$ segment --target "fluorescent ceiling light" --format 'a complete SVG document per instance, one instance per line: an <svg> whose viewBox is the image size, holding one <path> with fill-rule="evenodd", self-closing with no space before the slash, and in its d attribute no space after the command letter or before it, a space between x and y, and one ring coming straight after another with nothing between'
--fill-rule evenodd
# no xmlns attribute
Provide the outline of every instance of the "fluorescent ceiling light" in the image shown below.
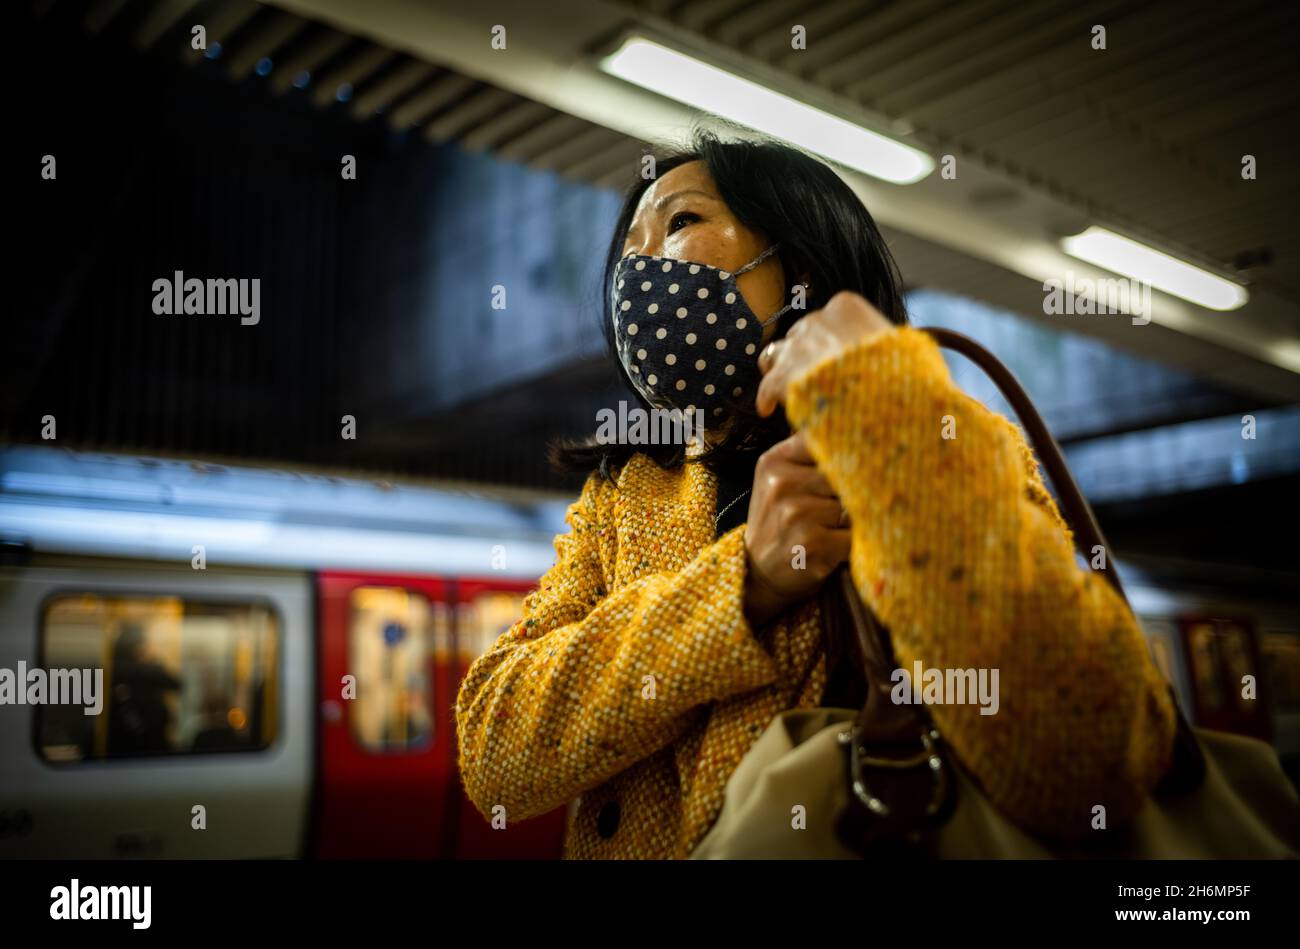
<svg viewBox="0 0 1300 949"><path fill-rule="evenodd" d="M1062 239L1062 249L1072 256L1123 275L1142 281L1170 294L1211 309L1223 311L1237 309L1249 299L1243 287L1157 250L1099 227L1091 226L1083 233Z"/></svg>
<svg viewBox="0 0 1300 949"><path fill-rule="evenodd" d="M934 162L928 154L650 40L635 36L626 39L618 50L603 59L599 66L606 72L657 93L787 141L853 169L896 184L909 184L921 180L933 170Z"/></svg>

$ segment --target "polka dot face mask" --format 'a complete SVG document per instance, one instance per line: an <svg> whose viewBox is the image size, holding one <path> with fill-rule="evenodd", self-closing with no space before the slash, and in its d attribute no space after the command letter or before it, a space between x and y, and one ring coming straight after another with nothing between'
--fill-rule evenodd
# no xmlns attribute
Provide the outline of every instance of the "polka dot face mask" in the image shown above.
<svg viewBox="0 0 1300 949"><path fill-rule="evenodd" d="M613 324L619 357L638 391L652 406L702 412L706 424L721 419L727 402L753 398L761 375L756 364L764 327L791 308L790 303L760 323L742 297L735 278L758 265L777 250L775 243L734 274L708 265L664 257L637 255L622 258L615 270L611 295Z"/></svg>

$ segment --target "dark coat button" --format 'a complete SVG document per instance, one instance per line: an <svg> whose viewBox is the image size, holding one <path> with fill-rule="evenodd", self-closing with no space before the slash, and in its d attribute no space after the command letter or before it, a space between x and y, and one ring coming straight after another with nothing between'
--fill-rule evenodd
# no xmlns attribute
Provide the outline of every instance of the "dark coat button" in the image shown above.
<svg viewBox="0 0 1300 949"><path fill-rule="evenodd" d="M621 817L621 809L617 801L612 801L605 804L598 813L597 822L597 834L604 839L610 839L617 831Z"/></svg>

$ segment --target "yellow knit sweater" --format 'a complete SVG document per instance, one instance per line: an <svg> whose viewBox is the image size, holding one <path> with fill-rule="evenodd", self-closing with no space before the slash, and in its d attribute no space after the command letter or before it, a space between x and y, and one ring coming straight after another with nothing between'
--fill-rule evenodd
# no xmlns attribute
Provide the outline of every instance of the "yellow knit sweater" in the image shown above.
<svg viewBox="0 0 1300 949"><path fill-rule="evenodd" d="M816 366L789 389L786 411L792 425L807 432L812 454L851 514L851 572L860 594L889 628L901 667L1000 669L1000 709L985 717L976 704L933 706L930 712L951 746L1005 813L1030 830L1067 837L1087 833L1095 804L1105 805L1112 824L1132 814L1168 764L1175 726L1173 706L1134 617L1104 579L1076 565L1070 539L1018 428L956 389L933 339L914 329L879 334ZM593 474L565 517L571 531L554 539L558 559L525 601L523 617L471 666L456 701L461 773L469 798L486 816L502 804L508 821L526 819L581 798L564 853L575 858L679 858L688 855L717 817L728 777L762 730L781 710L818 705L826 684L822 631L814 597L755 632L744 619L744 526L714 539L716 478L696 461L669 472L638 453L608 481Z"/></svg>

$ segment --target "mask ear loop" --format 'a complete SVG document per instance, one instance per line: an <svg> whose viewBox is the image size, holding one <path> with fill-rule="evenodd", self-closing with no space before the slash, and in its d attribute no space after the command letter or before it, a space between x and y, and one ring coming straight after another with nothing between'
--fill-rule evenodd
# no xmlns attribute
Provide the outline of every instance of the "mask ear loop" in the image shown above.
<svg viewBox="0 0 1300 949"><path fill-rule="evenodd" d="M780 246L778 242L772 244L749 263L733 273L732 277L737 277L753 269L773 254ZM781 316L792 308L792 303L789 303L765 320L761 320L759 325L764 327Z"/></svg>
<svg viewBox="0 0 1300 949"><path fill-rule="evenodd" d="M761 253L752 261L733 273L733 276L738 276L747 272L760 264L775 252L779 248L779 243L774 243Z"/></svg>

